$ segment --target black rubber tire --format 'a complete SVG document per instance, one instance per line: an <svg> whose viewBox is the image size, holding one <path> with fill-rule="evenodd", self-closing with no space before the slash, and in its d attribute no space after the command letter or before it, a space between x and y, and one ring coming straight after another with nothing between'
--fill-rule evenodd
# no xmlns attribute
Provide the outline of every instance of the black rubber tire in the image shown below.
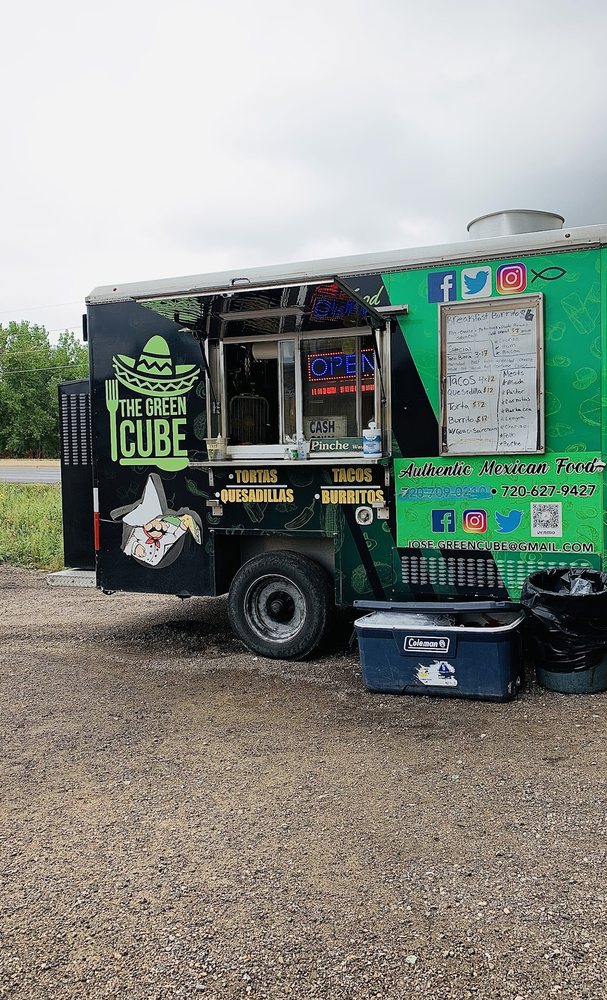
<svg viewBox="0 0 607 1000"><path fill-rule="evenodd" d="M228 616L233 631L249 649L261 656L274 659L303 660L311 655L325 636L333 601L330 581L324 570L312 560L296 552L288 551L277 551L256 556L241 566L231 584L228 600Z"/></svg>

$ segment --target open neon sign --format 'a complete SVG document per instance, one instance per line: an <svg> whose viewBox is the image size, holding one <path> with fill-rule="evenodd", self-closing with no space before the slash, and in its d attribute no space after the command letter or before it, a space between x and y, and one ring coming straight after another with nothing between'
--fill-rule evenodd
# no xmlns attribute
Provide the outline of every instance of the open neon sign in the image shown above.
<svg viewBox="0 0 607 1000"><path fill-rule="evenodd" d="M357 353L335 352L327 352L325 353L309 353L307 359L308 377L310 381L315 382L326 380L355 380L357 373ZM372 349L364 349L360 354L360 363L361 367L360 374L362 379L373 379L375 371L374 366L374 357Z"/></svg>

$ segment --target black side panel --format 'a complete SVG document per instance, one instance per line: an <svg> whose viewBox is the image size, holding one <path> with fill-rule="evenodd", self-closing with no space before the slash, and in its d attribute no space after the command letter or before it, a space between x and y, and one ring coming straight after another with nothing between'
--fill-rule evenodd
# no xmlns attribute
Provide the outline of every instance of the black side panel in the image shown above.
<svg viewBox="0 0 607 1000"><path fill-rule="evenodd" d="M204 457L205 413L204 379L200 344L182 324L133 302L91 306L88 323L92 389L91 406L94 434L95 483L99 501L99 549L97 559L97 583L102 589L169 594L213 594L213 542L206 523L206 500L212 497L205 474L188 469L188 461ZM157 532L155 522L162 521L162 528Z"/></svg>
<svg viewBox="0 0 607 1000"><path fill-rule="evenodd" d="M438 423L406 341L400 328L395 328L392 332L391 342L392 392L392 427L395 440L402 457L433 456L438 454L439 438Z"/></svg>
<svg viewBox="0 0 607 1000"><path fill-rule="evenodd" d="M95 561L93 515L93 486L91 456L90 413L90 393L88 379L59 384L59 400L61 448L60 464L61 468L64 562L67 567L87 569L94 569Z"/></svg>

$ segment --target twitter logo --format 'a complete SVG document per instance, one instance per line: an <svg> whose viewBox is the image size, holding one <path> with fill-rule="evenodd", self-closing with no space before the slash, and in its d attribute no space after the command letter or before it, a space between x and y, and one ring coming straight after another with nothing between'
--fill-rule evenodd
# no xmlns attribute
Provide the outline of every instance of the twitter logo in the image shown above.
<svg viewBox="0 0 607 1000"><path fill-rule="evenodd" d="M466 299L482 298L489 297L492 293L492 272L489 266L462 269L461 275L461 298Z"/></svg>
<svg viewBox="0 0 607 1000"><path fill-rule="evenodd" d="M495 511L495 516L498 532L503 533L509 533L514 531L520 526L523 515L523 511L517 510L511 510L506 515Z"/></svg>

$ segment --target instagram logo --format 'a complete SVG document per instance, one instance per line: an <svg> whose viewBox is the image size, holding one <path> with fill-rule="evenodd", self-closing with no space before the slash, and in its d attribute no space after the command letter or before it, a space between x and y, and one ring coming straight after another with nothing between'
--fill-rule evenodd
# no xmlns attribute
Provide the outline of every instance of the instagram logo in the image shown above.
<svg viewBox="0 0 607 1000"><path fill-rule="evenodd" d="M527 273L525 264L521 263L513 263L498 267L496 275L496 289L499 294L510 294L524 292L527 282Z"/></svg>
<svg viewBox="0 0 607 1000"><path fill-rule="evenodd" d="M487 528L487 514L485 510L481 509L472 509L463 511L463 528L465 532L472 533L484 533Z"/></svg>

